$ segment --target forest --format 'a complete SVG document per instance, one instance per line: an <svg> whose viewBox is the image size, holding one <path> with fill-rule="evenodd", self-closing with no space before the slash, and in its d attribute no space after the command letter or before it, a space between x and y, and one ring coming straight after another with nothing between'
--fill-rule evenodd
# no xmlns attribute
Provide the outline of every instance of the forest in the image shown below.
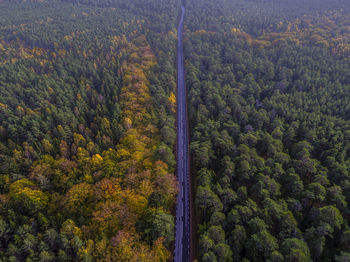
<svg viewBox="0 0 350 262"><path fill-rule="evenodd" d="M181 0L2 0L0 4L0 261L41 261L45 262L72 261L131 261L172 261L175 235L175 206L179 185L176 178L176 57L177 29ZM350 261L350 4L344 0L185 0L184 44L188 113L190 132L190 154L195 226L193 230L196 245L192 247L195 261L212 262L269 262Z"/></svg>
<svg viewBox="0 0 350 262"><path fill-rule="evenodd" d="M350 199L350 39L350 5L345 1L229 1L223 0L215 1L187 1L187 28L184 45L185 50L191 138L192 171L194 177L197 232L197 261L350 261L349 203Z"/></svg>
<svg viewBox="0 0 350 262"><path fill-rule="evenodd" d="M173 149L175 141L175 51L176 37L173 27L177 17L177 1L134 1L126 5L122 0L106 5L89 2L61 1L5 1L0 3L0 191L0 261L167 261L171 256L171 247L174 237L174 218L173 211L178 187L176 181ZM156 12L161 15L155 18L152 12Z"/></svg>

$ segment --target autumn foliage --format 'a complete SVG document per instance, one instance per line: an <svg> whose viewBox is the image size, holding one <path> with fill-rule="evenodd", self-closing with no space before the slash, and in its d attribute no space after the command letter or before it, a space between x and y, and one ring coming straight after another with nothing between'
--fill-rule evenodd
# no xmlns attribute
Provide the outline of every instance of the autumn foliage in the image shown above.
<svg viewBox="0 0 350 262"><path fill-rule="evenodd" d="M161 18L151 17L149 11L143 9L137 14L120 8L108 7L90 7L91 2L81 5L60 1L37 3L28 0L20 11L15 3L0 3L0 153L0 260L14 261L167 261L171 257L170 252L174 238L174 217L171 211L174 207L178 186L174 173L174 159L172 149L175 138L174 133L175 93L170 52L175 40L174 33L162 23L161 30L169 30L169 34L155 33L155 24L150 22ZM156 8L165 12L168 4L164 2ZM159 37L165 39L170 45L153 41ZM13 20L3 18L12 14L16 10ZM170 84L164 84L164 79L171 79ZM154 95L156 87L162 94ZM161 19L176 19L171 15ZM167 136L167 142L163 142L163 136Z"/></svg>

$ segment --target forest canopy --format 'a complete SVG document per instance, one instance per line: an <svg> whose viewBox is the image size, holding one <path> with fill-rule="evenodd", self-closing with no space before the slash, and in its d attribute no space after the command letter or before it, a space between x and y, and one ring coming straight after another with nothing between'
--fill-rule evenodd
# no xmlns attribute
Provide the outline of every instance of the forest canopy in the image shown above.
<svg viewBox="0 0 350 262"><path fill-rule="evenodd" d="M181 0L50 0L0 1L0 261L172 261L175 233L175 205L179 186L176 179L176 53L177 29ZM347 0L185 0L184 37L185 66L190 137L191 171L193 187L195 255L197 260L205 262L277 261L350 261L350 99L350 6Z"/></svg>
<svg viewBox="0 0 350 262"><path fill-rule="evenodd" d="M349 236L350 128L350 65L349 61L350 41L350 5L345 1L212 1L187 1L187 10L185 40L186 65L190 123L191 127L191 152L194 164L192 168L195 181L195 200L198 224L198 261L348 261L350 256L349 249Z"/></svg>
<svg viewBox="0 0 350 262"><path fill-rule="evenodd" d="M175 50L176 39L174 29L177 1L136 1L125 4L123 0L106 5L91 2L49 1L6 2L0 3L0 230L0 261L167 261L171 256L170 252L174 234L174 217L172 213L178 188L175 176L175 159L173 153L175 138L174 94L175 90ZM152 12L163 13L163 17L154 17ZM130 5L141 6L134 9Z"/></svg>

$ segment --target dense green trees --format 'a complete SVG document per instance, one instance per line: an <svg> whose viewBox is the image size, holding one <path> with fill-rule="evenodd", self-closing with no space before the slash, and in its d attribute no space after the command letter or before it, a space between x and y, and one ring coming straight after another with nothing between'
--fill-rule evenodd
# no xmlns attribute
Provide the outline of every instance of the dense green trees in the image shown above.
<svg viewBox="0 0 350 262"><path fill-rule="evenodd" d="M186 66L191 136L191 153L193 158L195 183L195 202L200 223L198 230L198 252L200 261L347 261L348 216L348 191L350 165L349 76L348 43L341 46L337 39L350 39L348 33L341 29L349 25L349 6L341 1L247 1L223 1L215 2L202 0L187 2L187 29L185 37Z"/></svg>
<svg viewBox="0 0 350 262"><path fill-rule="evenodd" d="M0 8L0 260L12 261L165 261L169 258L174 235L174 218L171 213L177 191L173 150L175 143L175 88L176 22L180 2L172 0L101 1L97 0L2 1ZM186 1L187 8L185 26L186 77L191 133L191 150L195 182L195 206L198 219L198 260L205 261L348 261L350 244L349 214L350 188L350 72L349 68L350 10L346 0L249 1L235 0Z"/></svg>

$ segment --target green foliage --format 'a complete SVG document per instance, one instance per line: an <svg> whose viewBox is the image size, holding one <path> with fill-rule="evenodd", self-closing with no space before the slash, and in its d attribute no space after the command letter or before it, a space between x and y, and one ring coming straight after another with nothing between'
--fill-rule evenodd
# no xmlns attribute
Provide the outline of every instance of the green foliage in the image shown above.
<svg viewBox="0 0 350 262"><path fill-rule="evenodd" d="M199 0L186 3L187 11L185 21L186 28L184 40L186 72L186 83L188 91L191 152L195 181L195 202L199 222L198 257L200 261L221 261L216 248L216 240L210 233L210 229L220 227L225 234L220 234L220 243L228 245L232 253L226 256L235 261L346 261L349 246L348 219L350 155L349 57L350 45L341 43L340 39L350 40L350 33L344 29L349 27L350 6L342 0L280 1Z"/></svg>
<svg viewBox="0 0 350 262"><path fill-rule="evenodd" d="M285 256L286 261L310 261L311 257L310 256L309 248L305 242L299 239L293 238L289 238L291 239L285 239L283 243L282 244L282 251Z"/></svg>

